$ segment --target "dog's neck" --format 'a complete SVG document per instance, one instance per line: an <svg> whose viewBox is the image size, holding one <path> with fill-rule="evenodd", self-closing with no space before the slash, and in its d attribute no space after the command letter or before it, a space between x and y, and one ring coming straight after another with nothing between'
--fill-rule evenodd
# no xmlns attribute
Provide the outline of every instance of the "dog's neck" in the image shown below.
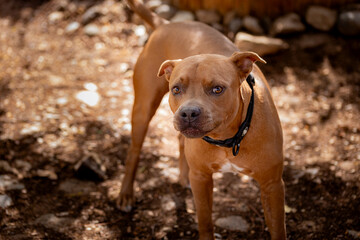
<svg viewBox="0 0 360 240"><path fill-rule="evenodd" d="M221 147L232 148L233 155L235 156L239 153L240 143L245 136L249 129L253 113L254 107L254 95L255 95L253 87L255 83L255 81L252 75L249 75L246 80L247 84L249 85L251 90L251 94L250 98L244 96L244 92L241 90L241 96L243 103L239 109L238 113L234 121L228 126L227 131L233 132L230 138L225 136L228 134L223 134L224 140L215 140L220 138L218 135L216 139L207 136L202 138L207 142ZM249 101L245 103L245 99L249 99ZM239 118L241 121L240 123Z"/></svg>

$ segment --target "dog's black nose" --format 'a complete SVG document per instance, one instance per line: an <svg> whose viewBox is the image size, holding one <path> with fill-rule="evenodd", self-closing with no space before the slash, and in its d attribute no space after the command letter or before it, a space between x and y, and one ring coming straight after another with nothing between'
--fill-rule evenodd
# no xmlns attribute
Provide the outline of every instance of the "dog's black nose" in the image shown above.
<svg viewBox="0 0 360 240"><path fill-rule="evenodd" d="M180 110L179 114L182 120L188 122L192 122L196 120L200 115L201 113L201 109L199 107L191 106L189 107L184 107Z"/></svg>

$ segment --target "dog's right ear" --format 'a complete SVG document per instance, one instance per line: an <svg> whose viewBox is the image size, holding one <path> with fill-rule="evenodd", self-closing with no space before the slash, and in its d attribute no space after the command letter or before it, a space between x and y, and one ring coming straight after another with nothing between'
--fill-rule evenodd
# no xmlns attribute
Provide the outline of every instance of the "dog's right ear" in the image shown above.
<svg viewBox="0 0 360 240"><path fill-rule="evenodd" d="M173 70L177 63L181 62L183 60L179 59L177 60L167 60L161 64L161 65L158 72L158 77L160 77L165 74L165 77L168 82L169 80Z"/></svg>

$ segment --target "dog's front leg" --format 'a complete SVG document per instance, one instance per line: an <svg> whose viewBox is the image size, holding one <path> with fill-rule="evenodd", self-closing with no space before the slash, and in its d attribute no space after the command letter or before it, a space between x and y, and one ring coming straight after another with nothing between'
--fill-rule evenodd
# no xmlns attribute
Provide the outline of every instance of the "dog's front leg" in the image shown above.
<svg viewBox="0 0 360 240"><path fill-rule="evenodd" d="M212 214L213 192L213 183L212 174L208 174L195 170L190 169L189 177L192 190L195 202L197 218L198 218L199 238L201 240L210 240L214 239L214 233L212 221Z"/></svg>
<svg viewBox="0 0 360 240"><path fill-rule="evenodd" d="M260 182L261 197L261 201L263 206L266 224L267 224L272 240L282 240L286 239L285 217L284 208L284 184L282 178L273 179Z"/></svg>

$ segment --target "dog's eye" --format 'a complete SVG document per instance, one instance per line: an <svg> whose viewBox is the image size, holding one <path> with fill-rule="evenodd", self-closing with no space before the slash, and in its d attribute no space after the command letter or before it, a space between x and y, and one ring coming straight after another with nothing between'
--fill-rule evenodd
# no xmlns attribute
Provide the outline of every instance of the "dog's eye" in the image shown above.
<svg viewBox="0 0 360 240"><path fill-rule="evenodd" d="M181 91L179 87L176 86L172 88L171 91L173 95L176 95L180 93Z"/></svg>
<svg viewBox="0 0 360 240"><path fill-rule="evenodd" d="M224 88L220 86L215 86L217 87L212 88L212 93L217 95L221 94L224 90Z"/></svg>

